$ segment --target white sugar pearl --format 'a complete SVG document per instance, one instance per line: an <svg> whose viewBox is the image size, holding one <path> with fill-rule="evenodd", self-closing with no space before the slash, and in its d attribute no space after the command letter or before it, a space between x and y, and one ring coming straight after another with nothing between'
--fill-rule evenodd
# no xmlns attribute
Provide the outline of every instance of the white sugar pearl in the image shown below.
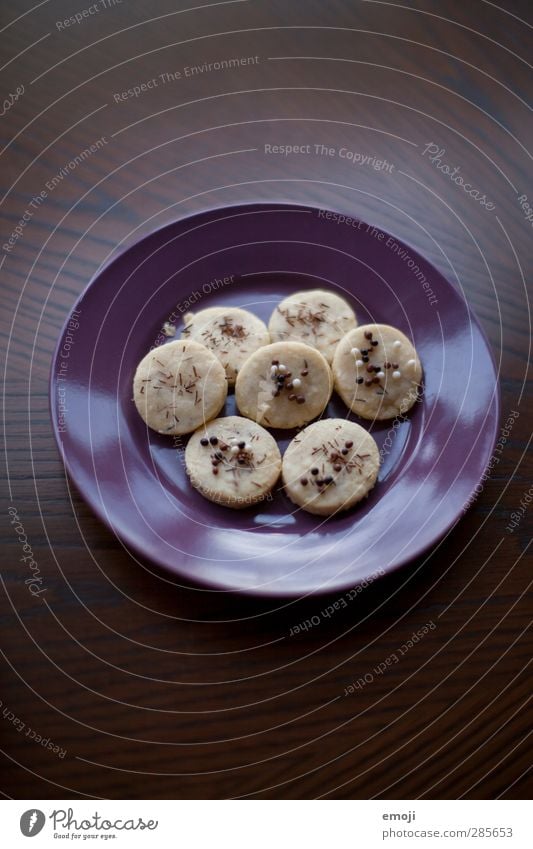
<svg viewBox="0 0 533 849"><path fill-rule="evenodd" d="M410 359L406 364L408 368L412 369L415 367L416 363L415 359Z"/></svg>
<svg viewBox="0 0 533 849"><path fill-rule="evenodd" d="M279 364L278 368L278 372L281 374L284 374L287 370L286 366L283 364Z"/></svg>
<svg viewBox="0 0 533 849"><path fill-rule="evenodd" d="M364 364L362 360L360 359L359 358L356 362L356 367L361 368L362 368Z"/></svg>
<svg viewBox="0 0 533 849"><path fill-rule="evenodd" d="M399 379L401 376L401 372L398 370L396 370L392 372L392 377L395 379Z"/></svg>
<svg viewBox="0 0 533 849"><path fill-rule="evenodd" d="M385 373L383 371L379 371L376 376L381 379L385 377Z"/></svg>
<svg viewBox="0 0 533 849"><path fill-rule="evenodd" d="M176 335L176 326L171 323L167 321L163 325L162 330L165 336L170 337L172 337Z"/></svg>
<svg viewBox="0 0 533 849"><path fill-rule="evenodd" d="M252 449L251 445L248 443L246 443L245 447L245 451L246 451L250 452Z"/></svg>
<svg viewBox="0 0 533 849"><path fill-rule="evenodd" d="M297 389L297 388L301 387L301 380L298 378L296 378L292 380L292 387Z"/></svg>
<svg viewBox="0 0 533 849"><path fill-rule="evenodd" d="M360 349L356 347L353 347L351 350L351 354L354 356L356 356L360 354Z"/></svg>
<svg viewBox="0 0 533 849"><path fill-rule="evenodd" d="M395 340L393 344L393 348L395 349L399 349L400 348L402 344L401 341L397 340Z"/></svg>
<svg viewBox="0 0 533 849"><path fill-rule="evenodd" d="M277 374L277 366L274 366L274 364L271 368L271 377L275 377Z"/></svg>
<svg viewBox="0 0 533 849"><path fill-rule="evenodd" d="M240 449L239 449L238 445L235 445L235 444L231 446L231 453L236 455L237 454L238 454Z"/></svg>

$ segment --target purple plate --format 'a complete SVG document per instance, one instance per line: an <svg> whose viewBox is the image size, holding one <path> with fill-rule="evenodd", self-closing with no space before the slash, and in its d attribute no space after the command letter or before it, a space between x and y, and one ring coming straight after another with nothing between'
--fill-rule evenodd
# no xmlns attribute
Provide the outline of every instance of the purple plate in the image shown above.
<svg viewBox="0 0 533 849"><path fill-rule="evenodd" d="M483 474L495 442L499 411L496 370L484 335L460 292L409 246L361 222L341 223L337 215L306 207L281 204L255 204L212 210L166 226L124 251L97 275L82 295L63 330L54 355L50 385L53 426L68 473L96 513L128 547L194 584L266 595L298 595L344 589L405 564L440 539L458 519ZM259 506L236 511L209 503L188 485L183 459L185 438L165 438L147 430L132 403L132 379L137 364L151 347L169 341L160 333L164 321L176 321L180 329L187 309L230 304L248 308L266 321L278 301L295 290L328 287L350 300L361 322L374 321L395 325L413 339L425 371L422 397L405 419L371 424L353 417L334 394L325 414L353 418L372 432L383 455L379 481L364 504L326 521L297 510L279 489ZM282 452L293 434L277 432ZM233 394L226 403L226 414L236 413Z"/></svg>

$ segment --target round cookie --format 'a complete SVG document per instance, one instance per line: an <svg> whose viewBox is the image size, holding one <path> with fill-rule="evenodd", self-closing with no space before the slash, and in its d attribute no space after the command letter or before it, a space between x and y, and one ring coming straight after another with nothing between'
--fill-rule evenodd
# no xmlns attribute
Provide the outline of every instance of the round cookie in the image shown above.
<svg viewBox="0 0 533 849"><path fill-rule="evenodd" d="M249 419L238 416L229 416L215 419L197 430L190 438L185 453L186 468L192 484L204 497L213 502L238 509L247 507L264 499L278 480L281 468L281 456L276 441L264 428Z"/></svg>
<svg viewBox="0 0 533 849"><path fill-rule="evenodd" d="M224 366L229 386L234 385L237 374L245 360L255 351L270 342L270 335L266 326L258 317L246 310L235 307L222 308L210 307L195 313L188 313L184 318L186 326L182 332L182 337L196 340L211 350Z"/></svg>
<svg viewBox="0 0 533 849"><path fill-rule="evenodd" d="M178 340L151 350L141 361L136 371L133 383L134 402L139 413L147 425L159 433L169 435L190 433L204 422L214 418L224 405L227 393L227 383L224 370L217 358L204 346L194 341Z"/></svg>
<svg viewBox="0 0 533 849"><path fill-rule="evenodd" d="M331 363L338 343L347 332L357 326L357 320L354 311L343 298L332 292L318 289L296 293L284 299L273 312L269 322L269 329L272 341L300 341L320 351L329 363Z"/></svg>
<svg viewBox="0 0 533 849"><path fill-rule="evenodd" d="M400 330L384 324L368 324L353 329L342 339L337 348L332 366L336 390L346 405L354 412L365 419L376 420L390 419L407 412L414 404L418 396L418 389L422 376L421 364L415 349L409 339Z"/></svg>
<svg viewBox="0 0 533 849"><path fill-rule="evenodd" d="M325 359L317 350L299 342L277 342L259 349L244 363L237 377L235 394L238 408L243 415L271 428L292 428L302 426L322 413L330 398L333 383L330 369Z"/></svg>
<svg viewBox="0 0 533 849"><path fill-rule="evenodd" d="M286 493L294 503L310 513L327 516L349 508L365 497L375 485L379 471L380 457L377 445L371 435L359 425L345 419L327 419L311 424L293 439L284 454L282 466L282 477Z"/></svg>

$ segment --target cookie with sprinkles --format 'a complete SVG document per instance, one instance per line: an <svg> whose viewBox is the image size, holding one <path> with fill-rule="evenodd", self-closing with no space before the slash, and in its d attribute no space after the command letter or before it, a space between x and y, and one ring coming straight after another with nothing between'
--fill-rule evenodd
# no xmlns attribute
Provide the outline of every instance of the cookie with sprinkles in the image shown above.
<svg viewBox="0 0 533 849"><path fill-rule="evenodd" d="M228 384L232 386L241 367L252 353L261 347L270 343L270 334L264 322L249 311L235 307L222 308L210 307L195 313L189 313L184 316L185 326L181 337L196 340L211 350L225 368Z"/></svg>
<svg viewBox="0 0 533 849"><path fill-rule="evenodd" d="M272 341L300 341L320 351L329 363L331 363L338 343L347 332L357 326L357 320L354 311L343 298L332 292L324 290L312 290L296 293L284 299L273 312L269 322L269 329Z"/></svg>
<svg viewBox="0 0 533 849"><path fill-rule="evenodd" d="M224 405L227 393L227 384L224 369L217 358L204 346L195 341L177 340L161 346L149 352L141 361L134 376L133 387L134 400L137 410L147 425L161 434L172 435L189 433L216 416Z"/></svg>
<svg viewBox="0 0 533 849"><path fill-rule="evenodd" d="M325 359L317 350L299 342L277 342L259 349L244 363L237 377L235 394L238 408L243 415L271 428L292 428L304 425L322 413L330 399L333 383L330 369Z"/></svg>
<svg viewBox="0 0 533 849"><path fill-rule="evenodd" d="M380 463L379 450L372 436L361 426L345 419L328 419L315 422L304 429L290 443L283 457L282 468L282 478L285 491L292 502L308 512L318 515L328 516L348 509L366 497L377 481Z"/></svg>
<svg viewBox="0 0 533 849"><path fill-rule="evenodd" d="M201 427L190 437L185 453L186 469L192 484L204 497L213 502L237 509L242 509L263 500L270 492L278 480L281 468L281 456L276 441L264 428L249 419L238 416L229 416L216 419Z"/></svg>
<svg viewBox="0 0 533 849"><path fill-rule="evenodd" d="M352 330L342 339L337 348L332 366L336 390L350 410L365 419L376 420L390 419L407 412L417 400L418 388L422 378L422 367L416 351L410 340L399 329L383 324L367 324Z"/></svg>

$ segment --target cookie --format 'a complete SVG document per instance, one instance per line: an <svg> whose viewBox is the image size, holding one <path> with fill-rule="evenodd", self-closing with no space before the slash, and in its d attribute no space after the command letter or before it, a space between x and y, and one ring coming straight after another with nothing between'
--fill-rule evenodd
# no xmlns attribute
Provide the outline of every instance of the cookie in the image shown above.
<svg viewBox="0 0 533 849"><path fill-rule="evenodd" d="M327 516L348 509L365 497L375 485L379 471L380 457L377 445L371 435L359 425L345 419L327 419L309 425L291 441L283 457L282 475L285 491L293 503L310 513Z"/></svg>
<svg viewBox="0 0 533 849"><path fill-rule="evenodd" d="M338 343L347 332L357 326L357 320L353 310L342 297L332 292L318 289L296 293L284 299L273 312L269 322L269 329L272 341L300 341L320 351L329 363L331 363Z"/></svg>
<svg viewBox="0 0 533 849"><path fill-rule="evenodd" d="M328 402L332 391L332 378L329 366L323 356L317 350L299 342L278 342L259 349L244 363L237 377L235 394L238 408L243 415L271 428L291 428L304 425L322 413Z"/></svg>
<svg viewBox="0 0 533 849"><path fill-rule="evenodd" d="M196 430L202 423L215 417L224 405L227 393L227 384L224 369L216 357L204 346L194 341L177 340L150 351L141 361L136 371L133 383L134 402L139 413L147 425L159 433L168 435L185 434Z"/></svg>
<svg viewBox="0 0 533 849"><path fill-rule="evenodd" d="M190 438L185 453L186 468L192 484L208 500L234 508L245 508L266 498L278 479L281 468L281 455L275 440L264 428L246 418L237 415L215 419L197 430Z"/></svg>
<svg viewBox="0 0 533 849"><path fill-rule="evenodd" d="M225 368L228 384L232 386L242 365L253 352L270 342L270 335L265 323L249 311L235 307L221 308L214 307L204 309L197 313L188 313L184 318L186 327L182 332L182 337L196 340L212 351Z"/></svg>
<svg viewBox="0 0 533 849"><path fill-rule="evenodd" d="M336 390L348 408L365 419L382 420L405 414L414 404L418 396L418 389L422 376L421 364L415 349L410 341L401 331L385 324L369 324L352 329L339 343L333 361L333 372Z"/></svg>

